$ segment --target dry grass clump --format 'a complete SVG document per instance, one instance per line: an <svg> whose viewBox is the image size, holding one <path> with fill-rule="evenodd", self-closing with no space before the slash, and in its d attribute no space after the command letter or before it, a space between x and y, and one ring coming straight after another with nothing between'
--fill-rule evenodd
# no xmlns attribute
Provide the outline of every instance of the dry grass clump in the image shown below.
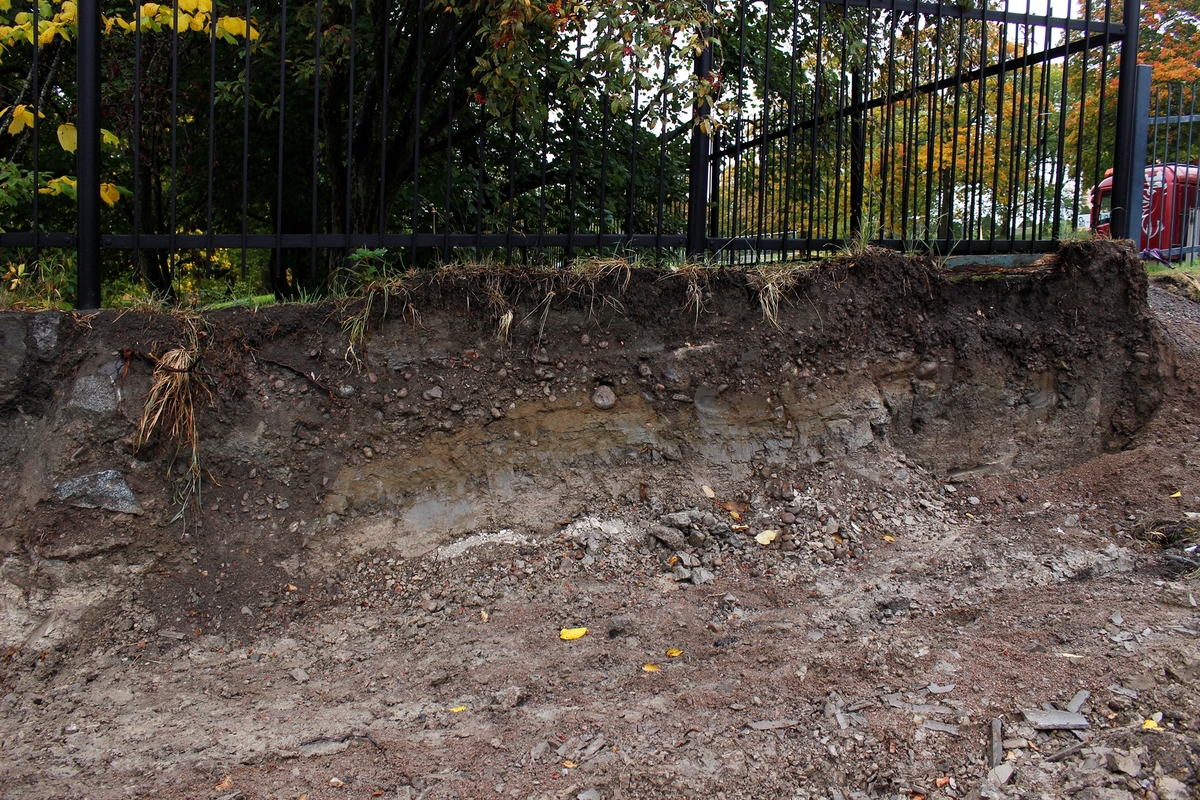
<svg viewBox="0 0 1200 800"><path fill-rule="evenodd" d="M778 262L776 263L762 263L749 270L747 274L751 285L757 293L765 320L775 328L780 328L778 317L780 303L799 278L811 272L816 266L810 262Z"/></svg>
<svg viewBox="0 0 1200 800"><path fill-rule="evenodd" d="M156 432L165 441L175 445L168 467L168 475L173 471L181 453L187 458L186 467L175 482L175 500L182 507L172 522L182 517L189 503L193 501L199 506L201 495L200 439L197 427L196 410L199 403L212 398L211 392L198 368L201 356L196 327L194 321L190 325L189 343L169 350L154 360L153 380L134 441L135 449L140 450Z"/></svg>

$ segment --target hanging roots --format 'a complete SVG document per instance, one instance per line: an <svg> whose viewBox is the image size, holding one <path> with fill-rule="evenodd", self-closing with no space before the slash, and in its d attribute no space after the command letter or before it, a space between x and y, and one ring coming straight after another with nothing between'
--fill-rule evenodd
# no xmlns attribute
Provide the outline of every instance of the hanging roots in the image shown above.
<svg viewBox="0 0 1200 800"><path fill-rule="evenodd" d="M166 441L172 442L176 447L168 470L172 469L181 450L187 453L189 461L183 475L177 480L175 498L182 508L175 519L181 517L190 501L200 502L201 473L196 415L197 400L206 395L211 400L211 392L196 369L200 359L194 328L190 344L169 350L156 360L153 372L153 383L148 394L135 440L135 448L140 450L157 430Z"/></svg>

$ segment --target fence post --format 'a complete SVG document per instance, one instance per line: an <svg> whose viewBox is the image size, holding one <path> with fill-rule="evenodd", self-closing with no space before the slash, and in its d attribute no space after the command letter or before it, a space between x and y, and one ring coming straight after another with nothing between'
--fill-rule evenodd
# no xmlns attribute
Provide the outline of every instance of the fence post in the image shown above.
<svg viewBox="0 0 1200 800"><path fill-rule="evenodd" d="M101 157L100 106L100 47L101 29L100 0L80 0L78 5L77 78L77 284L77 308L87 310L99 308L101 303L100 262L100 165Z"/></svg>
<svg viewBox="0 0 1200 800"><path fill-rule="evenodd" d="M1135 223L1140 232L1140 191L1136 200L1137 212L1135 217L1131 191L1135 172L1144 172L1144 163L1134 165L1134 151L1139 135L1136 129L1136 116L1138 71L1137 66L1139 39L1140 0L1124 0L1122 20L1125 28L1121 49L1115 131L1111 223L1113 237L1125 237ZM1144 140L1146 133L1144 129L1140 135ZM1140 244L1140 233L1137 240Z"/></svg>
<svg viewBox="0 0 1200 800"><path fill-rule="evenodd" d="M707 251L707 237L709 181L710 137L699 124L692 127L689 174L689 193L686 254L691 259ZM699 79L706 79L711 72L712 56L711 45L707 44L695 60L695 73ZM706 98L697 109L697 123L710 116L711 108ZM706 37L708 30L702 31Z"/></svg>
<svg viewBox="0 0 1200 800"><path fill-rule="evenodd" d="M1128 238L1133 239L1140 249L1142 232L1145 174L1145 168L1147 160L1149 115L1151 93L1152 65L1139 65L1137 69L1136 100L1134 110L1134 131L1131 149L1132 167L1128 192L1128 202L1126 206L1129 210L1126 222L1128 227Z"/></svg>
<svg viewBox="0 0 1200 800"><path fill-rule="evenodd" d="M853 239L860 239L862 232L862 214L865 162L865 126L860 72L857 68L852 71L851 88L850 172L850 234Z"/></svg>

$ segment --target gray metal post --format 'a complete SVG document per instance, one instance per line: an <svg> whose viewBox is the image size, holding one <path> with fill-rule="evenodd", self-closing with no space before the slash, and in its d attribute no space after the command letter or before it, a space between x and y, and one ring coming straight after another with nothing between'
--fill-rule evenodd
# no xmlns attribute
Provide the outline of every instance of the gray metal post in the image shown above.
<svg viewBox="0 0 1200 800"><path fill-rule="evenodd" d="M1137 90L1134 114L1134 134L1131 151L1132 171L1130 179L1126 206L1129 210L1127 221L1127 236L1140 246L1142 229L1145 174L1148 144L1149 115L1151 92L1152 66L1139 64L1137 71Z"/></svg>
<svg viewBox="0 0 1200 800"><path fill-rule="evenodd" d="M1140 10L1140 0L1124 0L1122 21L1126 28L1121 48L1115 130L1111 230L1114 236L1123 236L1130 229L1131 221L1129 201L1132 181L1135 170L1133 159L1134 144L1137 138L1136 119L1137 68ZM1140 164L1135 169L1140 172L1145 167ZM1140 214L1137 218L1140 229Z"/></svg>
<svg viewBox="0 0 1200 800"><path fill-rule="evenodd" d="M100 51L101 27L100 0L80 0L78 7L77 72L77 215L77 308L87 310L99 308L101 303L100 260L100 174L101 152L100 109Z"/></svg>
<svg viewBox="0 0 1200 800"><path fill-rule="evenodd" d="M692 130L689 173L689 194L686 253L691 258L707 251L707 238L709 179L710 137L697 123ZM711 46L707 46L695 59L695 74L704 79L710 75L712 60ZM698 122L711 114L710 104L705 100L697 110Z"/></svg>

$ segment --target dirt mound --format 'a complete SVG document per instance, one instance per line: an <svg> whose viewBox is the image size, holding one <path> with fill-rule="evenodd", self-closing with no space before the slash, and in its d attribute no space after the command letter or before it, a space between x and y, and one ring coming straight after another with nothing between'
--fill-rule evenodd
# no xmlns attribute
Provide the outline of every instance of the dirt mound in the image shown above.
<svg viewBox="0 0 1200 800"><path fill-rule="evenodd" d="M1040 615L1031 635L1011 626L1025 606L1041 615L1068 614L1073 602L1055 590L1115 597L1093 581L1134 575L1149 544L1127 537L1129 506L1087 495L1110 469L1148 470L1146 427L1165 398L1186 397L1190 373L1151 310L1141 264L1118 244L1076 244L1018 274L949 274L920 259L874 250L808 270L646 272L607 265L586 274L448 272L414 277L370 313L364 341L347 338L361 305L232 310L207 316L6 314L0 320L0 572L3 714L7 783L24 796L59 796L73 780L106 777L90 796L244 791L246 797L331 793L330 780L399 796L779 796L794 790L923 794L977 784L987 771L976 740L981 726L1029 688L1027 703L1069 699L1078 681L1101 687L1101 668L1059 674L1060 655L1094 646ZM201 497L182 517L174 500L194 487L188 453L163 437L138 450L134 438L157 358L181 345L195 353ZM1103 612L1079 607L1077 624L1105 628ZM589 627L578 643L557 640L559 628ZM1063 498L1057 475L1079 481L1079 496ZM1045 750L1051 740L1015 727ZM1170 624L1192 625L1185 605Z"/></svg>

